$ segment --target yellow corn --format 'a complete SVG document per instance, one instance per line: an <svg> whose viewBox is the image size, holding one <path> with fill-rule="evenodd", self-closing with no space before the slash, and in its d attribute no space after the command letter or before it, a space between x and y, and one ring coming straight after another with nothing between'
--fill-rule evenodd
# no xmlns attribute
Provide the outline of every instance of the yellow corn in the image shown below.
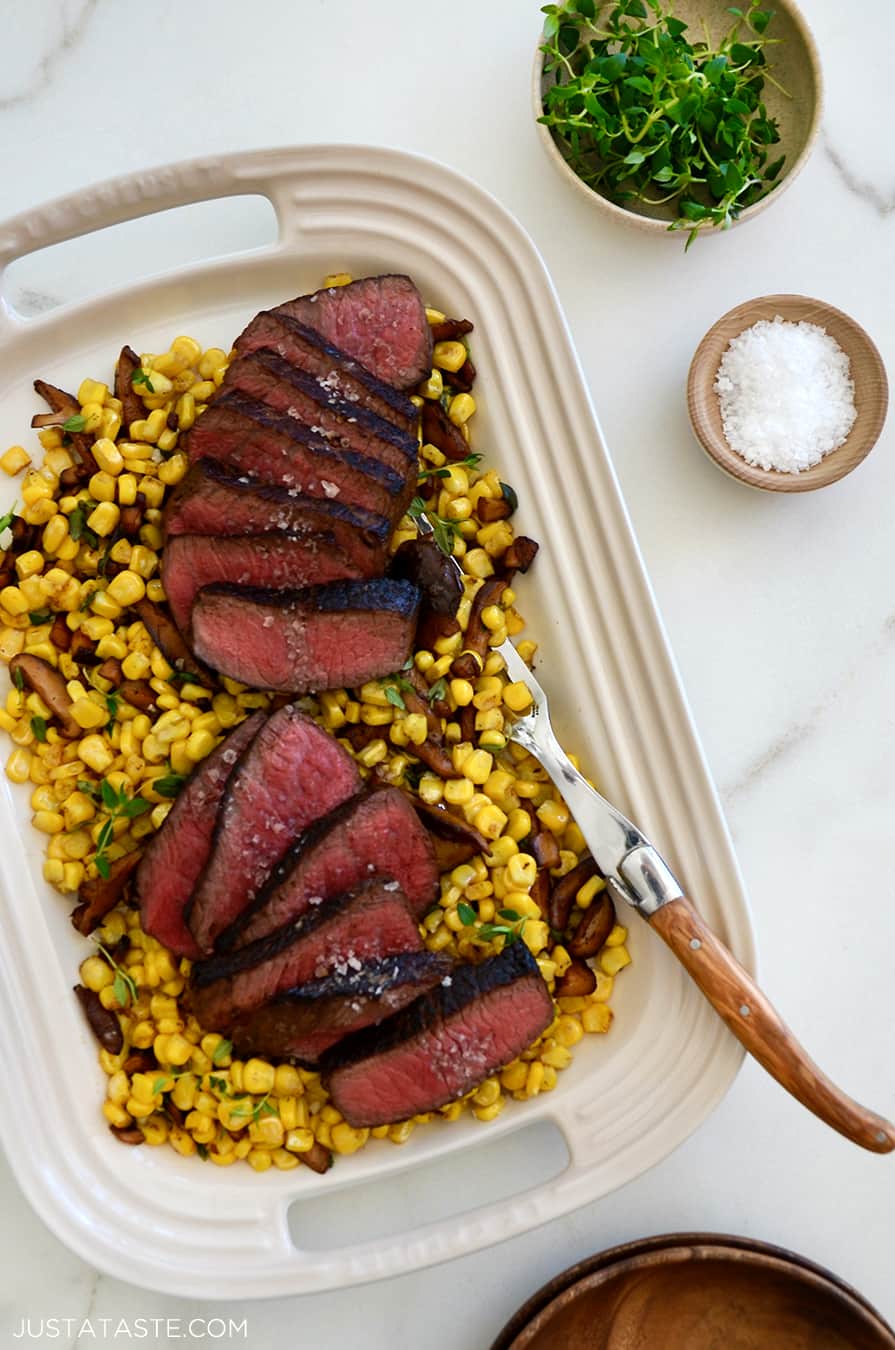
<svg viewBox="0 0 895 1350"><path fill-rule="evenodd" d="M95 440L92 451L100 470L110 477L117 477L122 471L124 467L124 458L112 439L107 437L100 437Z"/></svg>
<svg viewBox="0 0 895 1350"><path fill-rule="evenodd" d="M16 475L32 463L31 457L22 445L12 445L0 458L0 468L11 477Z"/></svg>
<svg viewBox="0 0 895 1350"><path fill-rule="evenodd" d="M452 399L448 408L448 415L452 423L460 427L472 417L476 410L476 401L470 393L460 393Z"/></svg>
<svg viewBox="0 0 895 1350"><path fill-rule="evenodd" d="M433 364L442 370L446 370L453 373L459 371L467 359L467 350L463 343L455 340L449 340L436 343L433 350Z"/></svg>

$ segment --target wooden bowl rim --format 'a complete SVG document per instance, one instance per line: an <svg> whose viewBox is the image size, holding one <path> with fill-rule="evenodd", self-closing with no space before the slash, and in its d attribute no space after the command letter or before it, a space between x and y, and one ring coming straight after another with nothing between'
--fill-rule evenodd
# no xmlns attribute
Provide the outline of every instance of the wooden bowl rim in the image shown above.
<svg viewBox="0 0 895 1350"><path fill-rule="evenodd" d="M887 1338L895 1348L895 1333L871 1304L837 1276L812 1262L781 1249L745 1240L717 1241L714 1235L704 1235L709 1241L666 1241L649 1249L631 1253L604 1262L558 1289L552 1296L541 1302L524 1324L517 1326L512 1339L498 1342L507 1350L525 1350L531 1335L548 1328L553 1315L563 1305L628 1275L668 1268L669 1258L689 1267L701 1262L719 1262L726 1266L768 1271L814 1292L828 1295L855 1320L856 1327L869 1328Z"/></svg>
<svg viewBox="0 0 895 1350"><path fill-rule="evenodd" d="M744 210L729 228L748 222L768 207L793 183L803 169L815 146L819 133L825 97L825 84L817 43L800 6L793 0L778 0L777 8L790 17L806 48L816 90L813 112L804 146L789 168L785 171L772 192ZM670 239L679 239L685 231L669 231L669 222L649 217L615 203L583 182L568 164L555 142L549 128L537 121L543 111L542 91L543 56L540 37L535 53L532 90L536 129L542 146L560 173L592 203L617 220L656 235L663 234ZM716 237L728 231L713 225L704 231L705 237Z"/></svg>
<svg viewBox="0 0 895 1350"><path fill-rule="evenodd" d="M860 323L844 311L824 301L795 293L781 293L755 297L741 303L723 314L707 331L696 348L688 370L687 385L688 414L694 435L710 460L726 473L751 488L776 492L804 492L818 489L844 478L863 462L878 442L885 423L888 409L888 382L885 365L876 344ZM853 366L859 352L869 360L879 391L879 406L875 417L863 431L867 442L853 462L849 462L849 447L854 428L845 441L810 470L794 473L766 469L750 464L727 444L723 437L717 440L696 411L696 392L705 388L706 379L713 383L721 358L731 337L739 335L762 317L757 309L775 309L787 321L807 305L815 311L809 322L832 318L843 325L849 335L848 343L839 342ZM731 324L738 326L718 352L718 362L706 363L706 354L718 339L718 330Z"/></svg>
<svg viewBox="0 0 895 1350"><path fill-rule="evenodd" d="M571 1288L592 1273L617 1265L631 1257L658 1253L669 1248L689 1246L705 1246L763 1253L820 1276L859 1304L878 1321L886 1332L895 1336L893 1330L867 1298L851 1285L829 1269L799 1253L758 1239L732 1234L705 1232L680 1232L650 1236L602 1250L566 1268L540 1287L512 1316L492 1343L490 1350L510 1350L525 1327L560 1294Z"/></svg>

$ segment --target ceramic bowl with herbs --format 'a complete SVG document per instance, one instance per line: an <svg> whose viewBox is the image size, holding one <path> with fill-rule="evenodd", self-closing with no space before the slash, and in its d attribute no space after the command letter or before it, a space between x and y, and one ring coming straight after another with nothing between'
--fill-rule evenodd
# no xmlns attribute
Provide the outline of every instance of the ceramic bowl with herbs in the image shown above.
<svg viewBox="0 0 895 1350"><path fill-rule="evenodd" d="M699 234L722 230L756 215L779 197L805 164L818 133L822 101L822 78L815 42L798 8L789 0L774 0L773 8L745 0L739 7L717 0L569 0L544 7L544 28L535 63L533 98L541 142L560 173L605 214L653 233L685 234L688 247Z"/></svg>

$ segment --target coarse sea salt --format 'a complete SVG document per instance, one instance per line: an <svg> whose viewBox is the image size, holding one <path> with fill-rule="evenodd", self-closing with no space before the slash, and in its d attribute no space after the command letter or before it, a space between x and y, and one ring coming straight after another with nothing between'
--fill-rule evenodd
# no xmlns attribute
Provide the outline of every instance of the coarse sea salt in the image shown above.
<svg viewBox="0 0 895 1350"><path fill-rule="evenodd" d="M806 322L792 323L777 315L773 321L761 320L731 340L723 355L714 384L719 399L724 435L731 448L753 466L795 474L811 467L844 442L857 418L848 356L824 328Z"/></svg>

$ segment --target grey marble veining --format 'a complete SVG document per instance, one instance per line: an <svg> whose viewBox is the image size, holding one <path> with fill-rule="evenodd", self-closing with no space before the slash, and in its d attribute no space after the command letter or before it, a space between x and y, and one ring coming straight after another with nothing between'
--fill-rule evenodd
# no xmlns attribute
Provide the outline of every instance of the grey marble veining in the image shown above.
<svg viewBox="0 0 895 1350"><path fill-rule="evenodd" d="M50 84L60 63L75 54L89 26L90 20L99 0L33 0L27 5L21 2L15 5L16 13L7 29L7 37L15 38L5 46L8 57L15 52L20 56L27 32L27 45L35 48L31 66L21 60L7 61L5 74L0 74L0 112L25 104L34 99Z"/></svg>

